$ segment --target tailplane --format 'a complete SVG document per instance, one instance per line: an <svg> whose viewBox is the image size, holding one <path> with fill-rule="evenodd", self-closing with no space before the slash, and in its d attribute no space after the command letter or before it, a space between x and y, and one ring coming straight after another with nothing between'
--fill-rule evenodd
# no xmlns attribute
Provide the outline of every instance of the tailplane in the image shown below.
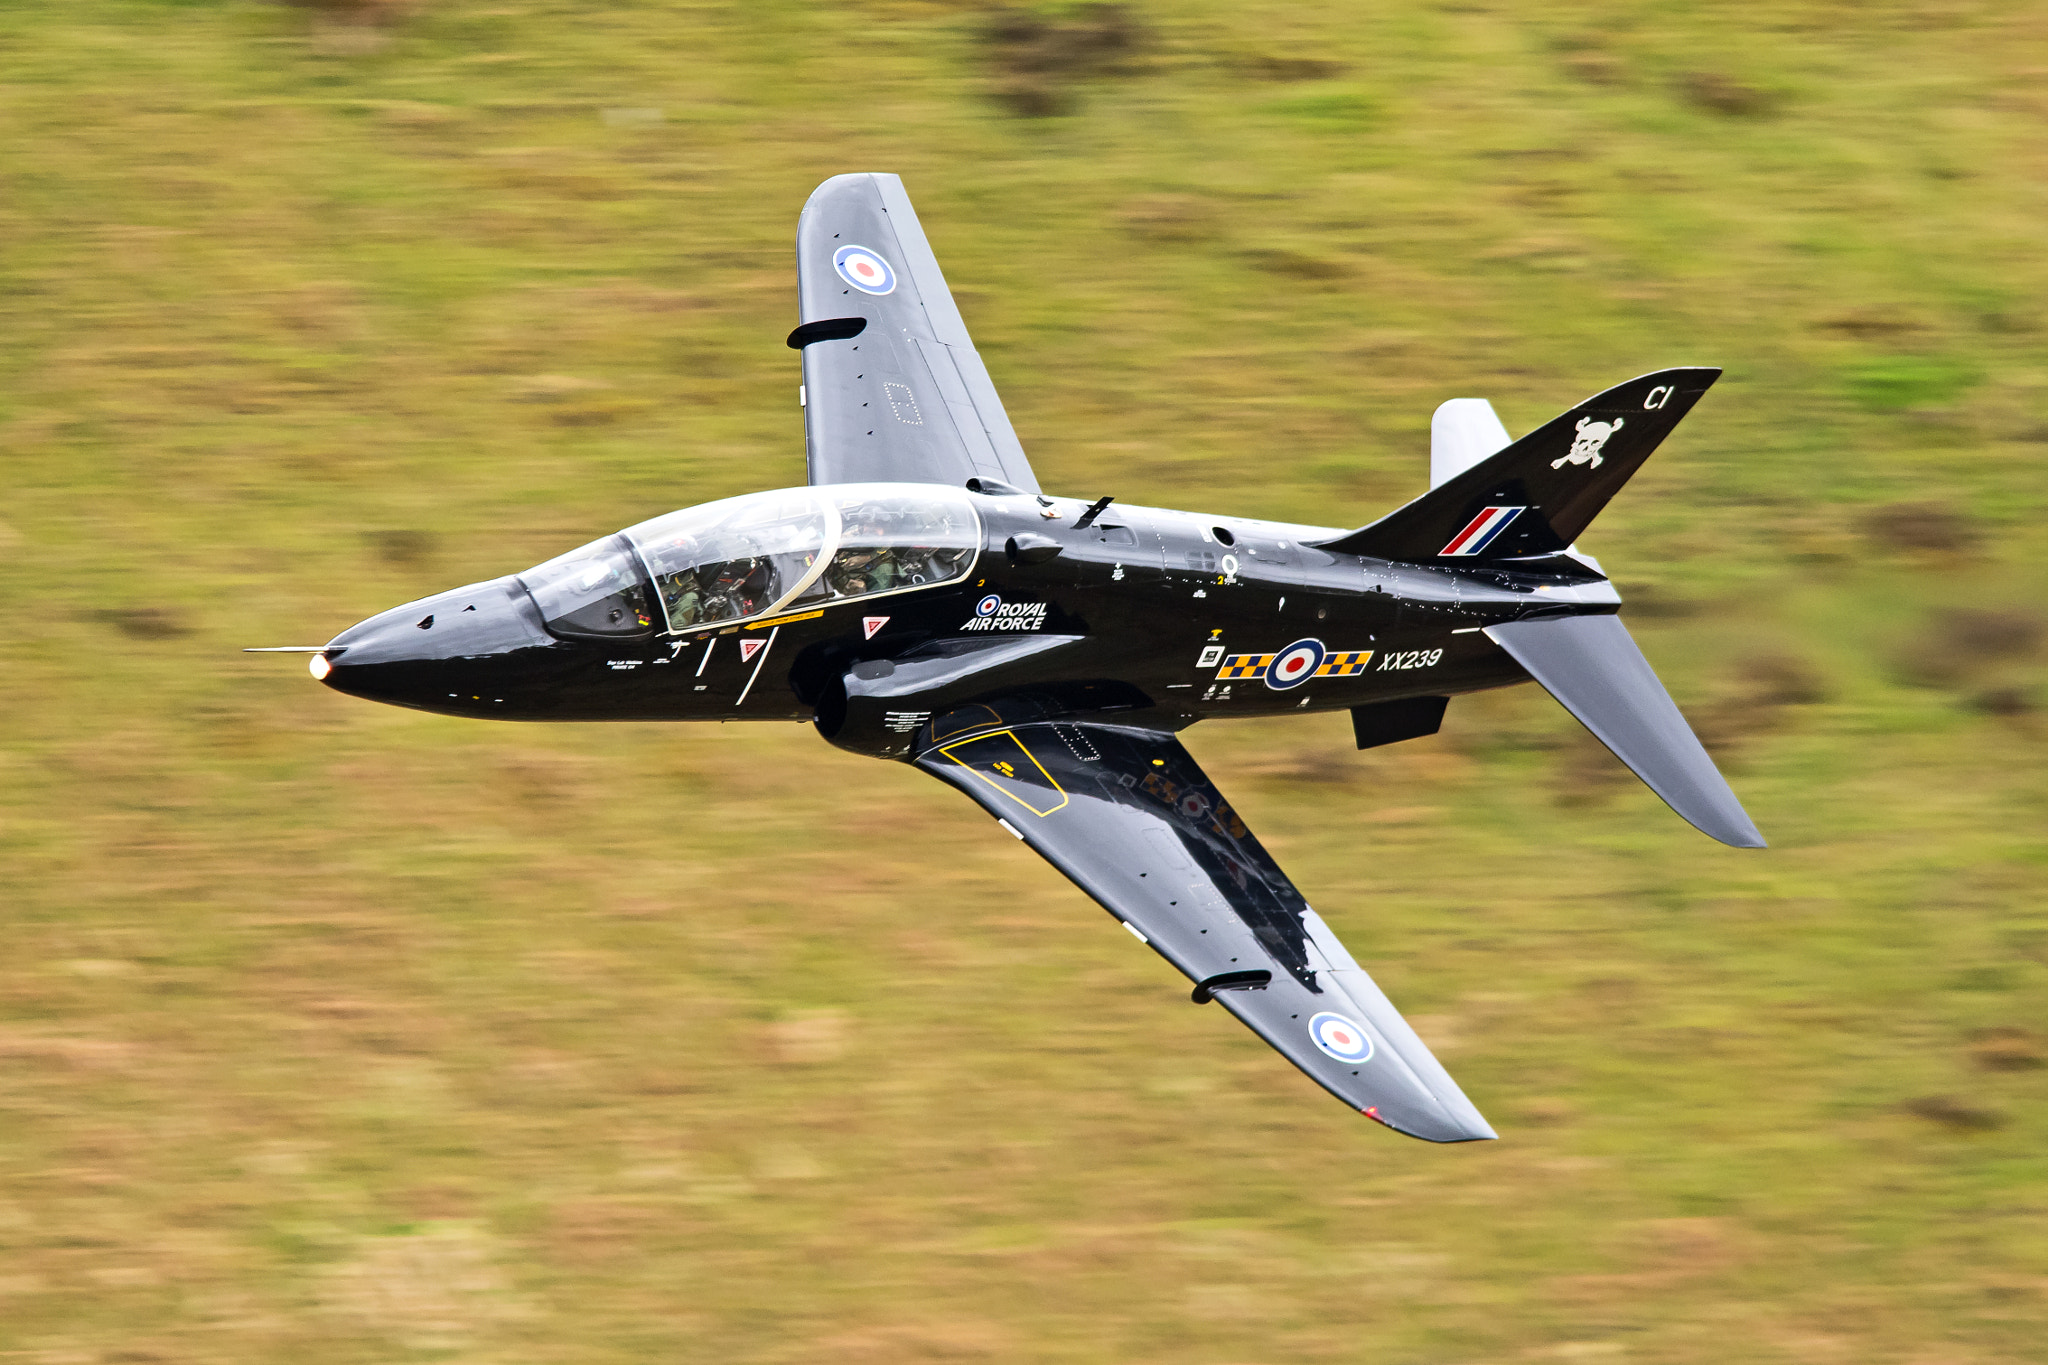
<svg viewBox="0 0 2048 1365"><path fill-rule="evenodd" d="M1616 614L1528 618L1486 628L1485 633L1559 701L1679 815L1711 837L1735 847L1765 847L1764 841Z"/></svg>
<svg viewBox="0 0 2048 1365"><path fill-rule="evenodd" d="M1509 446L1513 441L1491 404L1486 399L1460 398L1445 401L1433 414L1431 428L1430 487L1434 489Z"/></svg>
<svg viewBox="0 0 2048 1365"><path fill-rule="evenodd" d="M1372 524L1318 545L1323 549L1402 561L1462 565L1564 552L1721 374L1720 369L1688 367L1647 374L1597 395L1526 436L1444 480L1431 491ZM1455 414L1457 431L1445 431L1446 454L1486 443L1498 419L1488 426L1476 408Z"/></svg>

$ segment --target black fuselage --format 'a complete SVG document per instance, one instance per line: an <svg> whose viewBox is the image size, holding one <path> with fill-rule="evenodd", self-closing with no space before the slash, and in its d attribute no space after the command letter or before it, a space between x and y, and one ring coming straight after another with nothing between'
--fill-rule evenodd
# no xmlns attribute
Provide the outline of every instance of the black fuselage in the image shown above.
<svg viewBox="0 0 2048 1365"><path fill-rule="evenodd" d="M327 684L352 695L446 714L524 720L812 720L846 746L894 757L906 753L919 721L987 696L1033 694L1041 712L1176 729L1208 717L1329 711L1422 696L1446 696L1516 683L1528 677L1482 628L1535 614L1614 611L1617 598L1597 572L1551 558L1542 570L1438 568L1313 549L1337 530L1116 505L1082 528L1085 503L1020 495L977 497L983 545L964 579L710 625L609 640L556 638L518 577L476 584L383 613L343 633L326 648ZM848 694L893 689L894 704L872 711L879 738L846 731Z"/></svg>

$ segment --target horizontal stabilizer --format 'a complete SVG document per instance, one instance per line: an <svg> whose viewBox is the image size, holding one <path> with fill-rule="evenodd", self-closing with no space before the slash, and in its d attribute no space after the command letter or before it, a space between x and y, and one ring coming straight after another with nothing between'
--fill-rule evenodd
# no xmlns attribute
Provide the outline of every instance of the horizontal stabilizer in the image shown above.
<svg viewBox="0 0 2048 1365"><path fill-rule="evenodd" d="M1491 404L1485 399L1464 398L1449 400L1439 406L1432 418L1430 484L1434 489L1510 445L1511 438Z"/></svg>
<svg viewBox="0 0 2048 1365"><path fill-rule="evenodd" d="M1518 440L1449 476L1427 493L1370 525L1317 545L1321 549L1402 561L1460 566L1554 554L1567 549L1722 373L1714 368L1676 368L1641 376L1597 395ZM1433 423L1432 477L1452 468L1506 433L1483 400L1452 400Z"/></svg>
<svg viewBox="0 0 2048 1365"><path fill-rule="evenodd" d="M1680 815L1710 837L1735 847L1765 847L1765 842L1668 694L1617 615L1541 617L1489 627L1485 632Z"/></svg>

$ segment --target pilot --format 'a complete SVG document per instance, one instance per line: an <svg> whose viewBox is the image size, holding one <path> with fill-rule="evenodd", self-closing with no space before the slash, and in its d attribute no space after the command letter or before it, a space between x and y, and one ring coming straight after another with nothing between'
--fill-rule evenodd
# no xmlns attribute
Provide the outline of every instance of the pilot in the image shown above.
<svg viewBox="0 0 2048 1365"><path fill-rule="evenodd" d="M890 536L884 517L871 508L864 508L847 518L845 537L848 541L866 541L870 544L854 544L839 550L829 571L833 587L841 596L856 596L887 591L902 584L904 577L895 549L884 543Z"/></svg>
<svg viewBox="0 0 2048 1365"><path fill-rule="evenodd" d="M881 546L842 549L836 557L831 570L835 586L843 596L856 596L882 592L898 586L902 576L892 548Z"/></svg>
<svg viewBox="0 0 2048 1365"><path fill-rule="evenodd" d="M666 585L666 602L670 620L677 627L696 624L703 616L703 598L699 589L697 570L685 569L671 576Z"/></svg>
<svg viewBox="0 0 2048 1365"><path fill-rule="evenodd" d="M701 558L701 545L695 537L686 533L677 536L657 551L656 560L659 587L672 625L678 627L695 624L703 617L703 597L699 587L699 572L697 566ZM658 573L664 564L675 564L683 566L666 573Z"/></svg>

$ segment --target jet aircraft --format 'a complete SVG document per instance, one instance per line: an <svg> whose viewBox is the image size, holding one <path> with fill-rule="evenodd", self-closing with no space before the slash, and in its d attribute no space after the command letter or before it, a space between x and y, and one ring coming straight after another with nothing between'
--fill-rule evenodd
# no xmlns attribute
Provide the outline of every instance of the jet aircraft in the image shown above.
<svg viewBox="0 0 2048 1365"><path fill-rule="evenodd" d="M1349 530L1043 494L898 177L864 172L830 178L810 197L797 230L800 321L787 344L801 352L808 483L667 512L514 575L455 589L372 616L309 652L313 676L344 694L456 716L537 721L805 721L842 750L913 765L965 794L1191 980L1195 1003L1217 1002L1350 1108L1404 1134L1443 1143L1495 1137L1491 1127L1182 746L1177 734L1202 719L1349 711L1360 749L1435 734L1452 696L1536 680L1687 821L1727 845L1761 848L1763 841L1621 623L1617 590L1574 541L1721 373L1708 367L1666 369L1618 384L1514 441L1484 399L1452 399L1433 416L1430 491L1364 527Z"/></svg>

